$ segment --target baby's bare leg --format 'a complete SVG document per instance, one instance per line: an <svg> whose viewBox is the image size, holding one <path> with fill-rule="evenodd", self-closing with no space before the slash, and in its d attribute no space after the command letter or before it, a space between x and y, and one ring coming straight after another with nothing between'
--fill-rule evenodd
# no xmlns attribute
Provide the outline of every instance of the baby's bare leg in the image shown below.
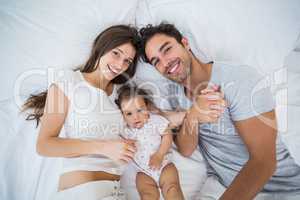
<svg viewBox="0 0 300 200"><path fill-rule="evenodd" d="M180 186L178 172L174 164L172 163L171 163L164 167L164 168L162 171L160 178L160 186L163 196L165 200L184 200L183 192L182 191Z"/></svg>
<svg viewBox="0 0 300 200"><path fill-rule="evenodd" d="M159 200L160 196L159 189L155 181L149 176L144 173L140 172L138 172L136 178L136 184L141 200Z"/></svg>

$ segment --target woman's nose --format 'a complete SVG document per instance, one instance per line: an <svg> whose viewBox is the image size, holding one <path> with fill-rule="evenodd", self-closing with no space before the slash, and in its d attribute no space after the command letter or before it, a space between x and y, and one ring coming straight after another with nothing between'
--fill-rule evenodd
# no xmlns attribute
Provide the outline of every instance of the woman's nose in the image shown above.
<svg viewBox="0 0 300 200"><path fill-rule="evenodd" d="M117 60L119 61L114 62L114 68L120 71L121 70L122 70L123 63L122 59Z"/></svg>
<svg viewBox="0 0 300 200"><path fill-rule="evenodd" d="M121 59L118 63L118 69L120 69L120 70L125 66L125 62L122 60Z"/></svg>
<svg viewBox="0 0 300 200"><path fill-rule="evenodd" d="M122 69L122 63L118 63L115 65L115 69L117 69L119 71L123 70Z"/></svg>

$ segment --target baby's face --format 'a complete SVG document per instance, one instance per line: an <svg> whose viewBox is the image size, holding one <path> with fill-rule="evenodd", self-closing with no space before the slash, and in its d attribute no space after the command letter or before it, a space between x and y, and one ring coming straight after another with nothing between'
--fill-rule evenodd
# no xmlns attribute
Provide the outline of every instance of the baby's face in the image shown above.
<svg viewBox="0 0 300 200"><path fill-rule="evenodd" d="M125 120L127 124L130 128L142 128L149 118L149 112L148 112L146 104L143 98L141 97L135 97L127 100L126 99L122 101L121 106L122 112Z"/></svg>

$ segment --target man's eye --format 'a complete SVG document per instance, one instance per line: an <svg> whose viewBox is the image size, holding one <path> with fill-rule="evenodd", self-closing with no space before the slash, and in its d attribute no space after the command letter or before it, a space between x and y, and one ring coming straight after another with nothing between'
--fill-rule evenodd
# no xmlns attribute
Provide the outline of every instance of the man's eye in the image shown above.
<svg viewBox="0 0 300 200"><path fill-rule="evenodd" d="M167 52L173 47L169 46L171 47L166 48L165 52Z"/></svg>
<svg viewBox="0 0 300 200"><path fill-rule="evenodd" d="M159 62L159 60L155 60L157 61L154 61L152 65L157 66L157 65Z"/></svg>
<svg viewBox="0 0 300 200"><path fill-rule="evenodd" d="M143 112L143 109L138 109L137 112Z"/></svg>
<svg viewBox="0 0 300 200"><path fill-rule="evenodd" d="M127 116L131 116L133 114L131 113L126 113Z"/></svg>

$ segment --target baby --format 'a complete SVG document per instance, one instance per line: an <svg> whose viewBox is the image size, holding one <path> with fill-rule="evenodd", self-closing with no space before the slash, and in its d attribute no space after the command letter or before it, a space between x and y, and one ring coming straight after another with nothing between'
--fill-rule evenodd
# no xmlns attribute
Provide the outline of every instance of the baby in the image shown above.
<svg viewBox="0 0 300 200"><path fill-rule="evenodd" d="M178 173L176 167L171 161L170 155L171 157L170 149L172 145L172 134L168 127L169 122L161 116L150 112L149 107L153 105L150 95L148 92L136 86L125 85L118 90L118 97L116 102L122 112L126 125L122 137L136 140L137 152L134 157L133 162L137 169L136 181L137 189L142 200L147 199L160 199L160 189L165 200L180 200L184 199L182 191L180 187Z"/></svg>

